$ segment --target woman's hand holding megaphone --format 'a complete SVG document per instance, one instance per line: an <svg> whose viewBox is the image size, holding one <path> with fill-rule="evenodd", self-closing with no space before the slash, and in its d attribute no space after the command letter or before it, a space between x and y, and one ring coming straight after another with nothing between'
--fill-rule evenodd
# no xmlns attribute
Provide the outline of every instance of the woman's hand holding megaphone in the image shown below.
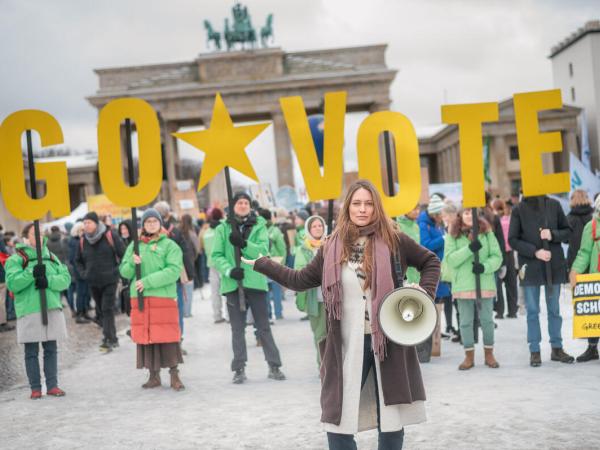
<svg viewBox="0 0 600 450"><path fill-rule="evenodd" d="M402 287L405 287L414 288L419 290L427 294L427 293L419 284L415 283L407 283Z"/></svg>

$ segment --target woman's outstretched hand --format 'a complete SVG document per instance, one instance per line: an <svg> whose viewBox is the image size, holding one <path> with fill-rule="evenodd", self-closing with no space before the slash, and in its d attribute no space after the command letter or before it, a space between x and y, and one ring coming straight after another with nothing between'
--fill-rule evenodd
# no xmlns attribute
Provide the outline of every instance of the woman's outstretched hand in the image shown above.
<svg viewBox="0 0 600 450"><path fill-rule="evenodd" d="M242 256L241 255L241 260L242 262L251 266L254 266L255 262L264 255L260 254L259 253L259 257L256 259L247 259Z"/></svg>

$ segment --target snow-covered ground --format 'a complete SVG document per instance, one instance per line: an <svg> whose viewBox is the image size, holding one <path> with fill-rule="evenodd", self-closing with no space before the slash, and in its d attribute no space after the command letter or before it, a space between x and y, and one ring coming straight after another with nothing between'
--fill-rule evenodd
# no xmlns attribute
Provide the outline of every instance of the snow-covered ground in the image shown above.
<svg viewBox="0 0 600 450"><path fill-rule="evenodd" d="M298 320L301 316L290 299L284 302L285 319L277 322L273 329L284 363L283 370L289 379L282 382L267 379L267 367L260 348L256 348L251 326L247 332L249 354L248 383L233 386L229 369L231 354L229 324L213 325L209 300L202 300L200 291L195 291L194 318L186 319L185 363L181 368L181 377L187 388L184 392L175 392L168 388L168 373L163 370L163 388L146 391L139 386L146 380L146 372L135 369L135 346L120 329L121 347L109 355L91 352L69 369L59 370L59 383L68 393L66 397L30 401L28 387L22 384L0 394L0 448L73 449L325 449L326 439L319 423L319 381L309 323ZM598 435L600 424L600 365L599 361L569 365L549 361L550 351L546 332L542 349L543 366L539 368L529 368L525 316L498 321L496 349L501 368L493 370L484 366L481 346L477 348L475 369L461 373L456 368L462 359L462 350L458 344L443 341L442 356L423 366L428 398L428 423L406 428L405 449L599 449ZM564 350L575 355L584 350L585 343L571 339L571 313L567 296L562 295ZM377 438L375 431L357 435L359 449L375 449ZM542 330L547 327L543 313Z"/></svg>

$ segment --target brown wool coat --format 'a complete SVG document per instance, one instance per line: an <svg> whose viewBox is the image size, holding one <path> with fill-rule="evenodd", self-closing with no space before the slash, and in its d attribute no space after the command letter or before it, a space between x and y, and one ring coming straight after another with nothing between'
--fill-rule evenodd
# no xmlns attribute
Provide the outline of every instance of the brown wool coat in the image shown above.
<svg viewBox="0 0 600 450"><path fill-rule="evenodd" d="M385 405L407 404L425 400L425 392L415 347L405 347L388 341L386 358L381 364L381 378ZM320 352L322 356L321 375L322 388L321 393L322 422L339 425L341 420L343 395L343 374L341 321L328 318L326 339L320 343ZM323 276L324 252L325 244L306 267L301 270L292 270L265 257L258 259L254 265L254 269L287 288L297 291L302 291L320 286ZM440 262L436 255L420 245L404 234L398 233L400 261L404 274L408 266L414 267L421 273L420 286L434 299L440 275ZM398 286L396 279L394 284Z"/></svg>

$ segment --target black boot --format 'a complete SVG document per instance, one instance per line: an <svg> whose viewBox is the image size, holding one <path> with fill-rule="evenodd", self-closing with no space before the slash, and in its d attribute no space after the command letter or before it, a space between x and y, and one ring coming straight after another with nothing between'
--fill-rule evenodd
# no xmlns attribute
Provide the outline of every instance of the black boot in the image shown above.
<svg viewBox="0 0 600 450"><path fill-rule="evenodd" d="M269 371L268 378L280 381L286 379L285 375L283 374L279 368L280 367L273 366L269 366Z"/></svg>
<svg viewBox="0 0 600 450"><path fill-rule="evenodd" d="M531 352L530 357L530 366L534 367L538 367L541 366L542 362L541 360L541 356L540 352Z"/></svg>
<svg viewBox="0 0 600 450"><path fill-rule="evenodd" d="M563 348L552 348L551 356L551 360L554 361L558 361L564 363L569 363L569 364L574 362L574 358L570 355L565 352L564 352Z"/></svg>
<svg viewBox="0 0 600 450"><path fill-rule="evenodd" d="M577 362L587 362L593 360L598 360L599 356L598 352L597 345L593 345L589 344L585 352L578 356L576 359Z"/></svg>
<svg viewBox="0 0 600 450"><path fill-rule="evenodd" d="M236 384L240 384L244 383L247 379L246 375L245 374L245 369L242 368L235 371L233 379L233 383Z"/></svg>

